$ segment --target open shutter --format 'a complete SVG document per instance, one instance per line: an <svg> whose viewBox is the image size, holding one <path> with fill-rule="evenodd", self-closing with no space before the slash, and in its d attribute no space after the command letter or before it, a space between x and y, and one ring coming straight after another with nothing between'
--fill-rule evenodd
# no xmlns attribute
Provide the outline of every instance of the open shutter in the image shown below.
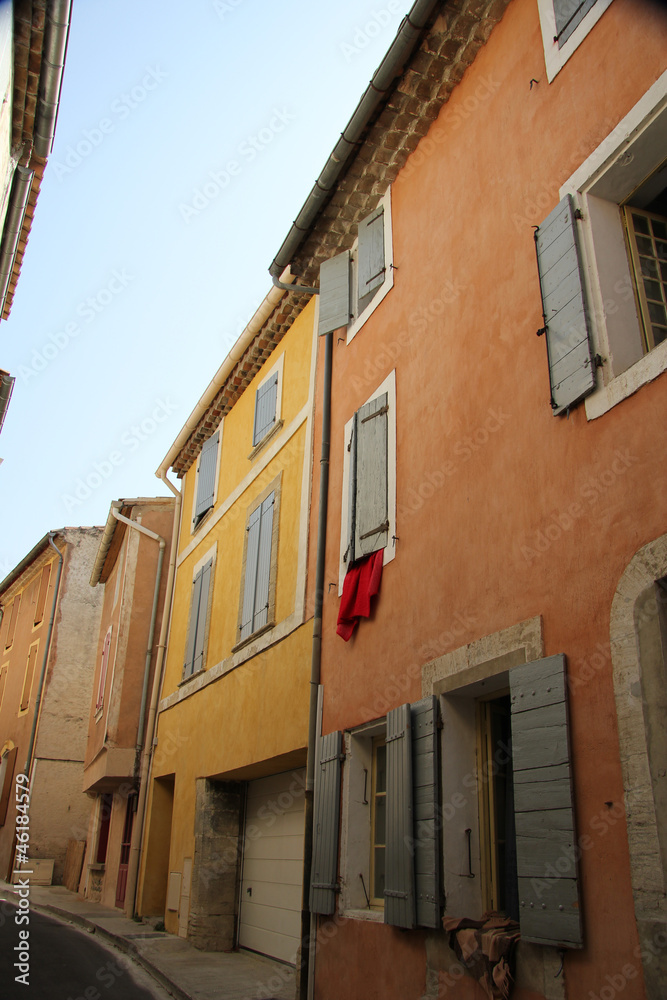
<svg viewBox="0 0 667 1000"><path fill-rule="evenodd" d="M268 618L273 518L275 494L272 492L268 498L261 503L261 512L259 530L257 567L252 632L267 624Z"/></svg>
<svg viewBox="0 0 667 1000"><path fill-rule="evenodd" d="M322 263L320 267L320 282L318 334L322 335L348 325L350 318L350 281L349 277L350 263L350 254L348 250Z"/></svg>
<svg viewBox="0 0 667 1000"><path fill-rule="evenodd" d="M578 4L572 0L553 0L556 28L556 39L560 49L572 34L588 12L594 5L597 0L582 0Z"/></svg>
<svg viewBox="0 0 667 1000"><path fill-rule="evenodd" d="M557 655L514 668L510 672L512 744L521 935L523 940L563 947L581 947L583 943L577 872L576 841L573 805L571 763L569 743L565 656Z"/></svg>
<svg viewBox="0 0 667 1000"><path fill-rule="evenodd" d="M406 704L387 713L386 732L386 756L387 778L386 807L386 854L384 923L405 928L414 928L416 919L415 905L413 843L412 772L411 707Z"/></svg>
<svg viewBox="0 0 667 1000"><path fill-rule="evenodd" d="M203 667L204 647L209 598L209 593L212 570L212 558L202 569L199 576L200 580L200 587L199 604L196 625L196 635L194 647L194 654L192 672L195 673Z"/></svg>
<svg viewBox="0 0 667 1000"><path fill-rule="evenodd" d="M219 436L219 430L203 444L200 458L197 485L197 496L194 519L195 526L206 512L213 506L214 498Z"/></svg>
<svg viewBox="0 0 667 1000"><path fill-rule="evenodd" d="M384 224L384 207L380 207L359 223L358 230L358 289L359 309L360 313L367 303L363 301L376 289L382 285L385 279Z"/></svg>
<svg viewBox="0 0 667 1000"><path fill-rule="evenodd" d="M355 450L356 486L354 520L354 560L386 546L388 538L388 454L387 449L388 427L388 394L384 393L363 406L356 414L356 439Z"/></svg>
<svg viewBox="0 0 667 1000"><path fill-rule="evenodd" d="M257 391L256 398L253 437L253 446L258 444L274 425L276 417L277 389L278 381L278 371L264 383Z"/></svg>
<svg viewBox="0 0 667 1000"><path fill-rule="evenodd" d="M331 915L335 910L335 896L337 888L338 835L339 827L341 761L342 757L342 733L337 731L320 738L318 742L318 753L314 792L313 843L310 896L310 909L312 913Z"/></svg>
<svg viewBox="0 0 667 1000"><path fill-rule="evenodd" d="M551 393L551 403L554 414L559 414L573 405L594 389L596 380L595 365L591 351L587 313L574 211L571 196L567 195L536 230L535 237L547 348Z"/></svg>
<svg viewBox="0 0 667 1000"><path fill-rule="evenodd" d="M255 609L255 594L257 579L257 570L261 517L261 504L250 515L247 527L247 536L243 606L240 633L240 641L252 634Z"/></svg>
<svg viewBox="0 0 667 1000"><path fill-rule="evenodd" d="M347 547L344 558L348 566L355 560L355 524L356 490L357 479L356 468L357 416L356 412L352 421L349 443L348 441L349 463L348 504Z"/></svg>
<svg viewBox="0 0 667 1000"><path fill-rule="evenodd" d="M414 858L414 871L416 906L416 924L422 927L441 928L441 890L439 832L439 802L438 735L437 718L438 704L436 696L430 696L411 705L413 788Z"/></svg>

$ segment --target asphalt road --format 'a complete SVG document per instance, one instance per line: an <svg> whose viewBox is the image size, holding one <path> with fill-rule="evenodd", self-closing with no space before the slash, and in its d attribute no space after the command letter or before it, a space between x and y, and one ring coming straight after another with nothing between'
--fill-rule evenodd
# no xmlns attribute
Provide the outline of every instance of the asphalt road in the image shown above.
<svg viewBox="0 0 667 1000"><path fill-rule="evenodd" d="M163 1000L169 996L146 972L113 948L103 944L91 934L31 910L28 923L16 924L17 907L4 900L0 905L0 1000Z"/></svg>

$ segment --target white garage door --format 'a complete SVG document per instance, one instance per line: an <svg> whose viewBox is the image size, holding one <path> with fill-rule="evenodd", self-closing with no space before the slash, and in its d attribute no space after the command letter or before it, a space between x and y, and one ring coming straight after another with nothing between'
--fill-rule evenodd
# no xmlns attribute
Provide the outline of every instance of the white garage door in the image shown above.
<svg viewBox="0 0 667 1000"><path fill-rule="evenodd" d="M241 890L239 945L294 964L300 942L304 832L304 799L305 769L270 776L249 783Z"/></svg>

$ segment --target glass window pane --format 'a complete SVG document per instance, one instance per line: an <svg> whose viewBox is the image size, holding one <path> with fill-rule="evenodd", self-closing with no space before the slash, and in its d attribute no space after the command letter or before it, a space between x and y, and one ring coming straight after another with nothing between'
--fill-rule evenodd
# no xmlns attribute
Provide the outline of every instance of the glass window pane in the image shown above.
<svg viewBox="0 0 667 1000"><path fill-rule="evenodd" d="M641 272L643 276L653 278L658 276L658 265L654 258L641 257L640 262Z"/></svg>
<svg viewBox="0 0 667 1000"><path fill-rule="evenodd" d="M659 240L657 239L656 244L657 257L661 260L667 260L667 242Z"/></svg>
<svg viewBox="0 0 667 1000"><path fill-rule="evenodd" d="M667 240L667 222L654 219L651 220L653 233L656 238L663 240Z"/></svg>
<svg viewBox="0 0 667 1000"><path fill-rule="evenodd" d="M378 845L384 845L386 841L386 796L382 795L375 798L375 825L374 842Z"/></svg>
<svg viewBox="0 0 667 1000"><path fill-rule="evenodd" d="M662 301L661 284L657 281L650 280L646 278L644 280L644 286L647 298L660 302Z"/></svg>
<svg viewBox="0 0 667 1000"><path fill-rule="evenodd" d="M376 756L376 783L375 788L376 792L382 792L386 791L386 747L384 744L377 747Z"/></svg>
<svg viewBox="0 0 667 1000"><path fill-rule="evenodd" d="M639 252L642 254L653 256L654 254L652 240L648 237L639 236L636 236L636 241Z"/></svg>
<svg viewBox="0 0 667 1000"><path fill-rule="evenodd" d="M633 225L636 232L648 235L650 234L648 219L642 215L638 215L633 213L632 218Z"/></svg>
<svg viewBox="0 0 667 1000"><path fill-rule="evenodd" d="M656 345L662 342L667 339L667 327L662 327L654 325L652 328L653 331L654 341Z"/></svg>
<svg viewBox="0 0 667 1000"><path fill-rule="evenodd" d="M374 898L380 899L384 899L385 879L385 847L377 847L374 851L374 879L373 892Z"/></svg>
<svg viewBox="0 0 667 1000"><path fill-rule="evenodd" d="M648 302L648 308L651 321L654 324L667 325L667 314L664 306L658 303Z"/></svg>

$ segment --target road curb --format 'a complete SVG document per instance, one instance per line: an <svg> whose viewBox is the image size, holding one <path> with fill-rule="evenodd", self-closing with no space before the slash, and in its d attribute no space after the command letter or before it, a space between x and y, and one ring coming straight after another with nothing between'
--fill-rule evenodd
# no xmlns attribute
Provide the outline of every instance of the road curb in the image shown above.
<svg viewBox="0 0 667 1000"><path fill-rule="evenodd" d="M51 915L88 931L102 938L129 956L140 965L165 989L178 1000L194 1000L193 996L175 983L147 958L142 954L134 941L130 941L121 935L111 932L99 925L89 918L49 903L36 903L30 902L30 909L45 915ZM10 888L2 888L5 893L18 899L18 893Z"/></svg>

